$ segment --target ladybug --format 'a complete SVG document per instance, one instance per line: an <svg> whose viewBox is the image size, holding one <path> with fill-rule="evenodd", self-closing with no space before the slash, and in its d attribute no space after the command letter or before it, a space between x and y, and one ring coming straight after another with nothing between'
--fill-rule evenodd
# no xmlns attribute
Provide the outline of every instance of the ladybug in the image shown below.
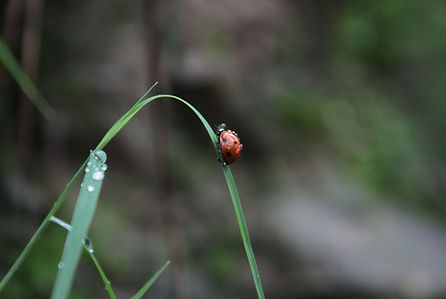
<svg viewBox="0 0 446 299"><path fill-rule="evenodd" d="M226 165L234 163L239 157L243 148L239 138L236 132L227 129L226 124L222 123L217 127L217 132L216 132L218 139L218 143L220 146L219 150L222 155L223 159L219 157L219 160L222 165Z"/></svg>

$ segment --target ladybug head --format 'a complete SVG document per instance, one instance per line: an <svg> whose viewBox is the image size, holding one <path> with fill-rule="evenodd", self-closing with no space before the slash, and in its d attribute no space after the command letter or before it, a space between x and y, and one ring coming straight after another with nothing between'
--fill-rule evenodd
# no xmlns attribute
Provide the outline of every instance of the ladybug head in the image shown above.
<svg viewBox="0 0 446 299"><path fill-rule="evenodd" d="M219 135L219 134L227 129L227 127L225 123L220 123L217 127L217 135Z"/></svg>

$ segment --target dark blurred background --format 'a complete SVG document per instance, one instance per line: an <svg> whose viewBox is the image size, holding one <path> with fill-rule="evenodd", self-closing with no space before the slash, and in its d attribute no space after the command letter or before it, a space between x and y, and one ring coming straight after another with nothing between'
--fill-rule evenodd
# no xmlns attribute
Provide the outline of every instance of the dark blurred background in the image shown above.
<svg viewBox="0 0 446 299"><path fill-rule="evenodd" d="M1 154L0 159L0 277L5 274L51 207L59 193L108 129L155 81L161 82L152 94L170 93L187 99L214 125L223 121L240 134L245 149L239 161L231 167L238 186L267 298L444 298L446 294L446 183L446 3L442 1L294 1L286 0L80 1L6 0L1 2L1 35L43 95L57 111L57 117L49 122L42 117L3 67L0 71ZM90 234L96 254L120 299L130 297L169 258L173 263L147 293L149 298L256 298L255 290L226 185L210 140L198 119L188 108L175 102L159 100L144 108L106 147L109 166ZM66 234L61 228L51 224L2 294L6 298L47 298L51 291ZM104 287L90 259L84 253L70 298L107 298ZM57 216L69 222L79 187L79 182Z"/></svg>

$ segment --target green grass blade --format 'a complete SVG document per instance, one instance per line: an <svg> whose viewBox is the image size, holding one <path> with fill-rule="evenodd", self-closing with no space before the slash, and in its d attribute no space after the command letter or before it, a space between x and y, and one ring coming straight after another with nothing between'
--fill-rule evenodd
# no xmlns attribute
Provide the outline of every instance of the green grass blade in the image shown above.
<svg viewBox="0 0 446 299"><path fill-rule="evenodd" d="M94 254L93 247L93 246L90 239L86 238L85 238L83 242L83 246L85 250L89 255L96 267L98 271L106 289L111 299L116 299L116 296L111 286L110 280L107 277ZM51 217L50 220L55 223L62 227L68 231L72 231L72 226L65 222L60 219L55 217ZM86 244L85 240L88 240L88 244Z"/></svg>
<svg viewBox="0 0 446 299"><path fill-rule="evenodd" d="M257 265L251 244L247 227L239 196L232 173L229 166L223 166L223 171L231 196L236 216L245 250L254 281L257 293L259 298L265 298L263 290Z"/></svg>
<svg viewBox="0 0 446 299"><path fill-rule="evenodd" d="M51 218L58 210L65 200L67 195L71 190L74 185L81 176L86 166L87 161L85 161L69 182L66 187L59 196L50 211L44 219L36 231L28 242L24 249L6 274L0 282L0 294L4 288L14 274L22 263L31 250L46 228ZM123 126L121 126L116 132L116 125L121 122L124 117L129 114L129 112L133 110L137 104L143 100L147 95L157 84L157 82L152 85L131 109L112 126L107 132L102 140L96 148L101 149L116 135Z"/></svg>
<svg viewBox="0 0 446 299"><path fill-rule="evenodd" d="M106 155L103 151L95 151L90 154L83 182L75 208L71 224L72 228L68 233L61 261L59 263L58 268L59 268L52 294L52 299L60 299L67 298L70 292L72 284L81 254L83 241L86 236L93 217L103 180L104 176Z"/></svg>
<svg viewBox="0 0 446 299"><path fill-rule="evenodd" d="M0 60L13 77L24 92L45 118L49 119L55 115L55 111L40 93L34 85L31 80L22 69L7 46L0 37Z"/></svg>
<svg viewBox="0 0 446 299"><path fill-rule="evenodd" d="M133 299L138 299L142 297L145 293L158 278L169 264L170 264L170 261L167 261L162 268L155 273L144 285L135 295L130 298Z"/></svg>

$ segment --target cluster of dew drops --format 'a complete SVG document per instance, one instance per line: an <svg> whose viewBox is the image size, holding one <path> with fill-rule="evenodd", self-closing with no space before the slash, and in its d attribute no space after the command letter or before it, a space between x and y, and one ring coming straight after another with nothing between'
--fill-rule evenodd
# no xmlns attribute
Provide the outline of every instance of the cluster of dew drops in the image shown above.
<svg viewBox="0 0 446 299"><path fill-rule="evenodd" d="M85 169L85 173L90 173L88 172L93 171L92 176L93 180L100 181L104 179L104 173L107 169L107 165L104 163L106 159L106 155L105 152L101 151L95 151L91 153L91 156L95 158L96 160L100 161L105 164L100 167L95 166L94 169L91 169L92 165L92 163L90 160L87 164L87 166ZM87 191L89 192L93 192L96 188L92 185L88 185L87 187ZM82 183L80 187L84 187L84 183Z"/></svg>

